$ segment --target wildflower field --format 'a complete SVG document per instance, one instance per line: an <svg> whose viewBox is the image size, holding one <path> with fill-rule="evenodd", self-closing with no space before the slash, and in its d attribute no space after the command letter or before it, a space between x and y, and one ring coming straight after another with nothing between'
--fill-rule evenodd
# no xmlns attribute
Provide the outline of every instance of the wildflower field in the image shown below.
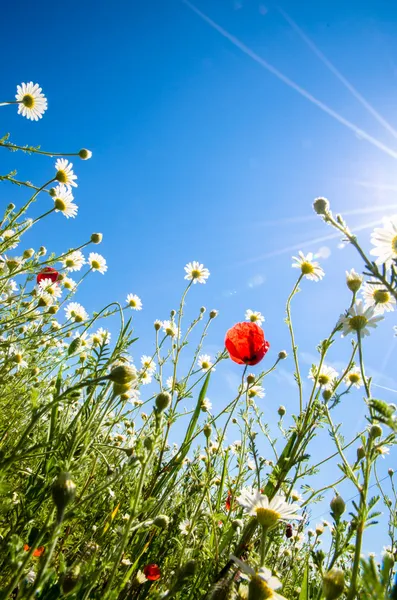
<svg viewBox="0 0 397 600"><path fill-rule="evenodd" d="M35 248L26 247L23 235L56 212L67 218L58 224L61 240L69 219L78 217L78 175L88 159L96 160L88 149L58 155L50 149L16 144L8 134L0 139L0 152L14 152L16 167L20 154L39 155L48 165L47 182L26 181L15 171L0 174L1 186L18 186L21 204L5 206L0 228L0 387L1 418L0 425L0 599L64 598L113 600L150 598L276 600L395 599L397 501L391 465L388 471L392 495L386 493L377 472L378 461L386 461L397 436L396 407L375 394L365 366L366 345L375 327L393 328L389 319L397 300L397 216L388 218L372 232L371 247L365 250L342 216L333 214L328 200L318 197L312 204L317 217L357 251L363 268L339 274L346 279L345 306L336 307L334 328L317 344L317 361L307 374L300 364L297 340L294 333L294 300L297 293L320 285L325 271L309 252L292 258L295 278L285 309L285 326L289 333L290 348L277 348L277 340L267 340L262 313L247 308L244 321L231 322L215 356L203 352L204 341L219 311L200 305L200 287L212 284L209 268L196 261L181 263L181 293L179 307L145 333L146 355L136 356L134 325L143 306L138 289L102 308L98 297L96 312L90 315L79 301L79 289L94 272L106 276L107 260L97 251L103 235L87 231L87 240L57 256L38 242ZM294 413L289 415L278 397L265 400L278 413L277 426L270 427L263 401L265 380L284 360L294 374ZM48 103L38 83L18 85L15 100L2 103L2 110L18 110L21 116L40 123ZM351 422L349 439L344 439L333 411L355 391L366 411L365 425L359 429ZM240 382L223 406L211 401L211 385L225 361L234 361L240 370ZM369 553L365 539L371 526L377 526L385 548L382 556ZM313 506L329 492L332 498L325 520L309 524ZM350 349L350 357L339 372L329 362L329 350L340 346ZM312 454L313 441L331 437L333 449L328 457ZM337 466L338 477L317 488L315 476L332 464ZM187 296L198 308L192 322L183 316ZM348 503L337 490L348 482L353 500ZM28 212L35 201L44 212L33 220ZM269 361L270 345L276 358Z"/></svg>

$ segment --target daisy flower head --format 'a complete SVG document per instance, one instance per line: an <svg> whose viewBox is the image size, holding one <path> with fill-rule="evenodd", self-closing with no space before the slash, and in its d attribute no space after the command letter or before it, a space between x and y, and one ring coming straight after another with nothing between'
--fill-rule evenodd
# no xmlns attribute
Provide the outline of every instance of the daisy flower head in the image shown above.
<svg viewBox="0 0 397 600"><path fill-rule="evenodd" d="M180 529L182 535L187 535L195 530L194 529L192 522L188 519L184 519L179 525L179 531Z"/></svg>
<svg viewBox="0 0 397 600"><path fill-rule="evenodd" d="M87 349L91 347L92 343L92 338L88 336L87 332L85 331L83 332L76 332L74 336L74 339L79 339L80 342L79 347L79 351L83 348Z"/></svg>
<svg viewBox="0 0 397 600"><path fill-rule="evenodd" d="M315 381L317 376L317 385L321 386L323 390L328 390L332 389L334 381L338 376L338 373L333 367L323 364L319 372L316 366L312 367L308 376L311 380Z"/></svg>
<svg viewBox="0 0 397 600"><path fill-rule="evenodd" d="M166 320L162 322L162 328L165 334L171 337L175 337L178 333L178 329L174 322L173 322L169 320Z"/></svg>
<svg viewBox="0 0 397 600"><path fill-rule="evenodd" d="M62 293L61 287L58 283L46 278L47 279L42 279L36 288L36 290L39 296L43 295L45 293L50 294L53 298L57 299L61 297Z"/></svg>
<svg viewBox="0 0 397 600"><path fill-rule="evenodd" d="M210 274L209 270L197 261L194 261L187 264L184 268L186 273L185 278L187 280L193 281L194 284L198 283L205 284Z"/></svg>
<svg viewBox="0 0 397 600"><path fill-rule="evenodd" d="M127 304L132 310L136 310L137 311L142 310L142 302L140 298L137 295L133 294L128 294L126 300Z"/></svg>
<svg viewBox="0 0 397 600"><path fill-rule="evenodd" d="M207 412L211 410L212 408L212 404L208 398L204 398L201 404L201 409L203 412Z"/></svg>
<svg viewBox="0 0 397 600"><path fill-rule="evenodd" d="M397 215L395 215L383 219L383 228L375 228L371 236L371 242L375 247L371 249L370 254L377 257L375 261L378 264L384 264L389 268L397 258Z"/></svg>
<svg viewBox="0 0 397 600"><path fill-rule="evenodd" d="M211 369L211 367L214 372L213 364L210 355L204 354L199 356L197 363L200 369L204 370L202 371L207 371Z"/></svg>
<svg viewBox="0 0 397 600"><path fill-rule="evenodd" d="M69 187L68 189L65 185L61 184L54 189L53 201L54 201L55 212L62 212L66 218L72 217L73 218L77 215L78 207L73 201L74 198Z"/></svg>
<svg viewBox="0 0 397 600"><path fill-rule="evenodd" d="M251 398L257 397L262 399L265 395L265 391L263 387L259 385L250 385L252 386L247 386L248 393L248 397Z"/></svg>
<svg viewBox="0 0 397 600"><path fill-rule="evenodd" d="M106 264L106 259L101 255L97 253L91 252L88 257L88 262L90 266L93 271L97 271L102 274L106 272L108 268Z"/></svg>
<svg viewBox="0 0 397 600"><path fill-rule="evenodd" d="M139 379L141 383L141 384L146 385L151 383L152 379L152 374L146 370L140 372Z"/></svg>
<svg viewBox="0 0 397 600"><path fill-rule="evenodd" d="M369 328L376 328L379 321L383 320L383 317L379 315L375 315L375 311L373 307L365 308L363 303L361 300L357 300L357 302L348 310L347 314L340 317L339 322L343 327L342 335L345 336L349 334L358 334L362 337L368 336L370 333Z"/></svg>
<svg viewBox="0 0 397 600"><path fill-rule="evenodd" d="M279 520L286 521L293 519L301 520L302 516L295 514L300 507L295 504L291 504L287 503L283 494L277 494L273 499L269 501L268 497L262 494L261 492L250 487L242 489L241 495L237 497L237 501L245 510L246 514L256 517L260 525L270 529L276 526Z"/></svg>
<svg viewBox="0 0 397 600"><path fill-rule="evenodd" d="M12 353L12 360L15 364L18 371L19 370L28 366L27 362L24 358L22 351L18 349L14 349Z"/></svg>
<svg viewBox="0 0 397 600"><path fill-rule="evenodd" d="M72 168L73 164L68 162L68 160L62 158L57 160L55 164L56 174L55 179L60 183L64 185L69 189L72 187L77 187L77 182L76 184L77 177L74 173Z"/></svg>
<svg viewBox="0 0 397 600"><path fill-rule="evenodd" d="M385 312L389 312L394 311L396 303L394 296L380 284L376 284L366 283L362 290L362 295L365 308L372 307L375 314L382 314Z"/></svg>
<svg viewBox="0 0 397 600"><path fill-rule="evenodd" d="M91 339L93 345L109 344L110 343L111 335L109 331L101 327L96 332L92 334Z"/></svg>
<svg viewBox="0 0 397 600"><path fill-rule="evenodd" d="M62 283L65 289L70 290L74 290L77 284L76 283L74 280L68 277L64 277L62 281Z"/></svg>
<svg viewBox="0 0 397 600"><path fill-rule="evenodd" d="M86 262L84 256L80 250L75 250L68 254L62 261L63 267L68 271L79 271Z"/></svg>
<svg viewBox="0 0 397 600"><path fill-rule="evenodd" d="M77 323L80 323L87 319L88 315L84 308L81 304L74 302L70 302L65 308L66 316L68 320L73 320Z"/></svg>
<svg viewBox="0 0 397 600"><path fill-rule="evenodd" d="M248 309L245 314L245 317L247 321L255 322L260 326L261 326L265 319L263 315L258 311L253 311L250 309Z"/></svg>
<svg viewBox="0 0 397 600"><path fill-rule="evenodd" d="M347 373L347 374L344 379L344 381L348 386L355 387L358 389L363 385L363 383L360 369L357 367L352 369Z"/></svg>
<svg viewBox="0 0 397 600"><path fill-rule="evenodd" d="M153 373L156 369L156 365L152 357L145 355L144 354L141 358L141 363L142 367L150 373Z"/></svg>
<svg viewBox="0 0 397 600"><path fill-rule="evenodd" d="M309 253L305 256L302 251L299 251L299 257L292 257L296 262L292 264L292 267L300 269L303 276L310 280L314 281L318 281L322 279L325 273L324 273L323 269L319 266L318 262L313 261L313 253Z"/></svg>
<svg viewBox="0 0 397 600"><path fill-rule="evenodd" d="M390 453L390 449L386 446L382 446L382 445L376 448L377 453L383 458Z"/></svg>
<svg viewBox="0 0 397 600"><path fill-rule="evenodd" d="M16 99L18 103L18 113L30 120L37 121L42 117L48 106L47 100L38 84L33 84L33 82L23 83L17 86L17 90Z"/></svg>
<svg viewBox="0 0 397 600"><path fill-rule="evenodd" d="M265 567L261 567L256 570L246 563L235 556L231 555L230 558L238 567L241 572L241 578L249 580L248 593L248 598L260 598L264 600L286 600L286 598L275 591L283 585L276 576L272 576L271 570Z"/></svg>
<svg viewBox="0 0 397 600"><path fill-rule="evenodd" d="M353 292L357 292L360 288L362 284L363 280L363 277L352 268L350 271L346 271L346 283L348 288Z"/></svg>
<svg viewBox="0 0 397 600"><path fill-rule="evenodd" d="M173 376L171 376L166 379L166 385L165 387L171 391L175 387L174 384L174 380Z"/></svg>

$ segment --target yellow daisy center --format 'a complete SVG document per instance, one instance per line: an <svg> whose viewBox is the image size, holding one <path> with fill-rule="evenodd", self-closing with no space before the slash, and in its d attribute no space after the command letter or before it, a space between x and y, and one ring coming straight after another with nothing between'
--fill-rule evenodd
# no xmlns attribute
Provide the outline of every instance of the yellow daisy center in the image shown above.
<svg viewBox="0 0 397 600"><path fill-rule="evenodd" d="M383 290L376 290L373 294L374 301L378 304L384 304L390 301L390 295L387 291Z"/></svg>
<svg viewBox="0 0 397 600"><path fill-rule="evenodd" d="M351 329L355 331L359 331L364 328L367 324L368 323L368 319L363 315L358 315L351 317L349 320L349 325Z"/></svg>
<svg viewBox="0 0 397 600"><path fill-rule="evenodd" d="M200 277L201 273L199 270L195 269L191 271L192 278L194 278L195 279Z"/></svg>
<svg viewBox="0 0 397 600"><path fill-rule="evenodd" d="M393 251L397 254L397 236L396 236L392 239L392 243L391 243Z"/></svg>
<svg viewBox="0 0 397 600"><path fill-rule="evenodd" d="M206 361L203 361L201 364L201 365L203 369L207 369L210 368L210 364Z"/></svg>
<svg viewBox="0 0 397 600"><path fill-rule="evenodd" d="M67 258L65 263L67 268L68 266L69 268L75 266L75 262L74 260L69 258L68 260Z"/></svg>
<svg viewBox="0 0 397 600"><path fill-rule="evenodd" d="M67 183L68 180L65 171L61 170L58 170L56 174L55 179L61 183Z"/></svg>
<svg viewBox="0 0 397 600"><path fill-rule="evenodd" d="M281 515L277 512L269 508L258 507L256 510L257 519L260 525L267 528L273 528L277 523Z"/></svg>
<svg viewBox="0 0 397 600"><path fill-rule="evenodd" d="M303 275L306 275L314 273L314 269L313 265L309 262L304 261L304 262L301 263L301 271Z"/></svg>
<svg viewBox="0 0 397 600"><path fill-rule="evenodd" d="M133 308L136 307L136 301L132 299L129 302L129 306Z"/></svg>
<svg viewBox="0 0 397 600"><path fill-rule="evenodd" d="M167 328L166 330L166 334L172 336L174 335L174 330L171 328Z"/></svg>
<svg viewBox="0 0 397 600"><path fill-rule="evenodd" d="M22 362L23 358L21 354L15 354L14 357L14 363L15 361L18 365L19 364Z"/></svg>
<svg viewBox="0 0 397 600"><path fill-rule="evenodd" d="M360 381L360 377L359 374L355 373L350 373L348 377L350 382L353 383L351 384L358 383Z"/></svg>
<svg viewBox="0 0 397 600"><path fill-rule="evenodd" d="M55 201L55 208L58 210L63 211L66 209L66 205L64 201L60 198L56 198Z"/></svg>
<svg viewBox="0 0 397 600"><path fill-rule="evenodd" d="M268 600L275 597L272 589L268 586L266 582L257 575L253 575L251 579L249 585L249 589L248 598L255 600Z"/></svg>
<svg viewBox="0 0 397 600"><path fill-rule="evenodd" d="M330 381L331 380L329 376L324 374L320 374L318 378L318 383L321 385L325 385L329 383Z"/></svg>
<svg viewBox="0 0 397 600"><path fill-rule="evenodd" d="M250 317L250 321L253 322L257 321L257 319L258 319L256 315L251 315Z"/></svg>
<svg viewBox="0 0 397 600"><path fill-rule="evenodd" d="M93 269L99 269L100 267L100 263L96 260L92 260L91 265Z"/></svg>
<svg viewBox="0 0 397 600"><path fill-rule="evenodd" d="M35 103L35 100L33 96L29 94L27 94L23 96L22 101L23 105L28 108L33 108Z"/></svg>
<svg viewBox="0 0 397 600"><path fill-rule="evenodd" d="M82 316L78 314L75 314L74 316L76 324L77 323L82 322L83 320Z"/></svg>

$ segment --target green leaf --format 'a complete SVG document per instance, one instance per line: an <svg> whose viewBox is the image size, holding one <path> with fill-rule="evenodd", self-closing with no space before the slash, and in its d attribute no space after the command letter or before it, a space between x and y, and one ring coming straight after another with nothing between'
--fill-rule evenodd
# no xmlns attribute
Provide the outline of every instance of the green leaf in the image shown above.
<svg viewBox="0 0 397 600"><path fill-rule="evenodd" d="M299 595L299 600L309 600L309 565L307 561L301 585L301 591Z"/></svg>

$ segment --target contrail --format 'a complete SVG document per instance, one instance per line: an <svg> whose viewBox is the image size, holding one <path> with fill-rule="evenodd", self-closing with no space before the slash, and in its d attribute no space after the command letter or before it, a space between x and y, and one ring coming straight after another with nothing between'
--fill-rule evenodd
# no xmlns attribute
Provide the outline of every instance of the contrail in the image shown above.
<svg viewBox="0 0 397 600"><path fill-rule="evenodd" d="M370 143L390 156L397 159L397 152L391 149L381 142L343 117L338 113L316 98L303 88L290 79L258 55L251 49L242 42L219 25L188 0L181 1L200 17L204 21L243 52L264 68L270 72L289 87L293 89L323 111L352 131L357 135L365 139Z"/></svg>
<svg viewBox="0 0 397 600"><path fill-rule="evenodd" d="M337 69L317 47L312 41L284 10L279 7L278 10L284 18L298 34L306 44L317 56L323 63L351 93L386 130L396 138L397 138L397 132L371 105Z"/></svg>
<svg viewBox="0 0 397 600"><path fill-rule="evenodd" d="M236 263L236 266L242 266L262 261L263 260L280 255L291 252L291 251L300 250L304 247L311 246L329 240L338 238L343 235L339 232L340 233L329 234L329 235L316 238L295 244L281 249L275 250L259 256ZM354 231L361 231L370 228L382 223L382 220L377 220L370 223L354 228Z"/></svg>
<svg viewBox="0 0 397 600"><path fill-rule="evenodd" d="M389 184L379 184L375 182L371 182L355 180L343 180L348 183L352 183L355 185L363 187L372 189L376 189L380 191L397 191L397 185Z"/></svg>
<svg viewBox="0 0 397 600"><path fill-rule="evenodd" d="M392 392L397 393L397 390L391 388L376 384L377 383L372 383L373 386L386 390Z"/></svg>

